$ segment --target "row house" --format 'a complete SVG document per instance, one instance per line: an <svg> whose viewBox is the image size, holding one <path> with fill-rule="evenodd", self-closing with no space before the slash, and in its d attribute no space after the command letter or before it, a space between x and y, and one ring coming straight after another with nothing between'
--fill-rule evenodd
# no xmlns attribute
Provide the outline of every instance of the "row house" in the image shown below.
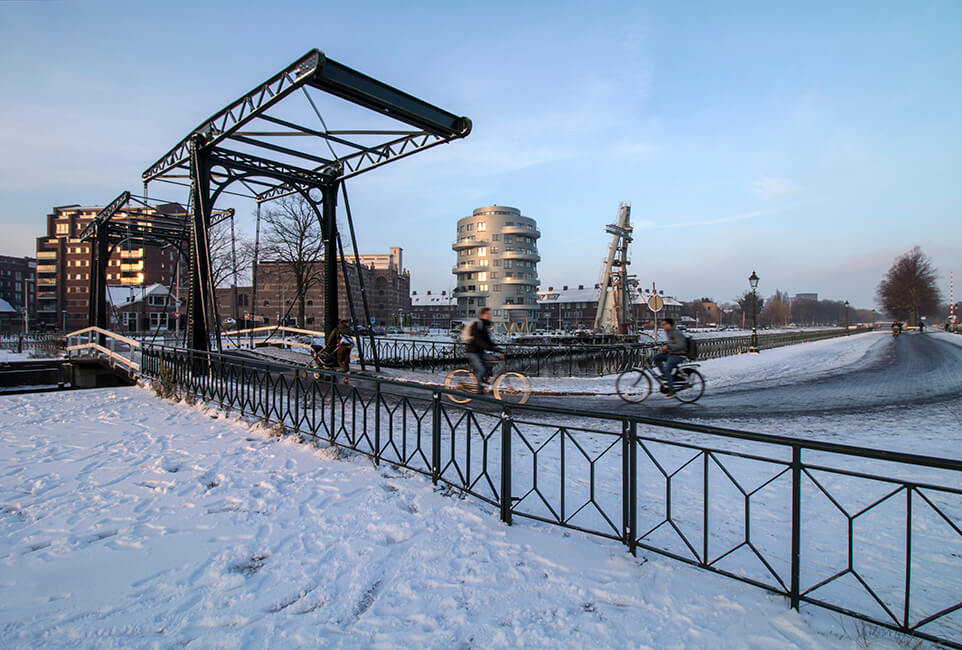
<svg viewBox="0 0 962 650"><path fill-rule="evenodd" d="M540 328L567 331L592 328L596 317L600 290L598 284L587 288L583 285L570 288L566 285L557 291L553 286L538 292L538 301L540 309L538 323ZM654 327L654 315L649 309L647 303L650 294L643 292L635 292L632 298L631 321L633 330ZM657 318L679 318L683 304L673 298L661 295L664 305Z"/></svg>

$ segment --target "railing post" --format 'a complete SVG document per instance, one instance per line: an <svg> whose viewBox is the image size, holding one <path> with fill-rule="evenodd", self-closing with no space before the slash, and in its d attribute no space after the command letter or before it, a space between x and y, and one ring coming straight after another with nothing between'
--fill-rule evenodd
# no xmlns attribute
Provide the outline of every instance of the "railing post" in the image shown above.
<svg viewBox="0 0 962 650"><path fill-rule="evenodd" d="M793 444L792 451L792 461L791 465L792 475L792 505L791 580L790 591L791 607L798 611L800 602L800 551L801 507L801 447Z"/></svg>
<svg viewBox="0 0 962 650"><path fill-rule="evenodd" d="M380 451L381 447L380 440L380 424L381 388L380 380L375 383L375 393L374 397L375 411L374 418L375 422L374 441L374 462L376 466L379 465L380 459Z"/></svg>
<svg viewBox="0 0 962 650"><path fill-rule="evenodd" d="M630 547L630 541L634 535L632 528L630 517L630 467L629 456L630 452L629 429L629 422L623 419L622 424L622 536L622 540L625 545Z"/></svg>
<svg viewBox="0 0 962 650"><path fill-rule="evenodd" d="M629 549L632 555L636 555L637 551L637 535L636 531L637 515L637 423L633 421L629 424L628 435L628 440L629 450L628 457L628 519L631 535L628 543Z"/></svg>
<svg viewBox="0 0 962 650"><path fill-rule="evenodd" d="M503 409L501 419L501 504L500 513L502 522L511 525L512 519L511 455L511 442L512 418L507 411Z"/></svg>
<svg viewBox="0 0 962 650"><path fill-rule="evenodd" d="M432 483L437 486L441 471L441 394L435 391L433 395L432 412Z"/></svg>

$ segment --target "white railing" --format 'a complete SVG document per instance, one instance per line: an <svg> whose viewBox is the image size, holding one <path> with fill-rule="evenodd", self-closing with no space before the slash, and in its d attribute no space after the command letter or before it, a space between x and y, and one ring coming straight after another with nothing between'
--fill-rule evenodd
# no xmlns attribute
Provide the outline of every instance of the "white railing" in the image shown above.
<svg viewBox="0 0 962 650"><path fill-rule="evenodd" d="M89 327L68 333L66 351L69 358L81 355L82 351L93 351L93 355L106 357L112 363L123 367L129 371L140 371L140 362L134 359L139 358L141 343L135 340L98 327Z"/></svg>
<svg viewBox="0 0 962 650"><path fill-rule="evenodd" d="M290 327L263 326L255 328L222 332L222 344L225 349L234 349L269 343L292 347L299 347L310 351L311 345L287 339L288 335L307 336L324 338L324 333L316 331Z"/></svg>

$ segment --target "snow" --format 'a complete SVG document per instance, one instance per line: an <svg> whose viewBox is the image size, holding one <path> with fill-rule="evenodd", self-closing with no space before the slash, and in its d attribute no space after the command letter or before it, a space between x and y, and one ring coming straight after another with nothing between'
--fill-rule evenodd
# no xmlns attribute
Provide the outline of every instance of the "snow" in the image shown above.
<svg viewBox="0 0 962 650"><path fill-rule="evenodd" d="M488 504L433 489L426 479L383 464L379 469L356 457L337 460L333 451L272 436L269 430L203 407L160 400L146 389L135 387L0 398L0 645L7 647L362 647L754 647L851 648L858 640L857 626L821 610L791 611L783 597L649 553L633 557L619 544L528 521L507 528ZM870 626L866 634L875 647L898 648L900 639Z"/></svg>
<svg viewBox="0 0 962 650"><path fill-rule="evenodd" d="M31 350L19 353L12 350L0 349L0 363L4 363L20 361L28 361L58 358L60 356L54 357L49 355L45 352L41 350Z"/></svg>

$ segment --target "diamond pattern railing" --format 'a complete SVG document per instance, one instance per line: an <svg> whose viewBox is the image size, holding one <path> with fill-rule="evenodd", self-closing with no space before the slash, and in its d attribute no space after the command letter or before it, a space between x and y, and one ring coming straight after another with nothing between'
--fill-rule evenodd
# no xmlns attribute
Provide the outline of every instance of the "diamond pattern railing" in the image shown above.
<svg viewBox="0 0 962 650"><path fill-rule="evenodd" d="M955 648L962 648L962 469L961 461L786 438L627 415L608 415L532 405L506 405L481 396L467 405L450 402L445 389L401 384L376 377L352 375L346 385L341 374L325 371L317 378L303 368L209 353L148 346L142 353L142 375L199 398L233 408L300 433L430 477L432 482L495 505L505 523L524 517L620 541L631 551L655 552L786 596L792 606L814 605Z"/></svg>

